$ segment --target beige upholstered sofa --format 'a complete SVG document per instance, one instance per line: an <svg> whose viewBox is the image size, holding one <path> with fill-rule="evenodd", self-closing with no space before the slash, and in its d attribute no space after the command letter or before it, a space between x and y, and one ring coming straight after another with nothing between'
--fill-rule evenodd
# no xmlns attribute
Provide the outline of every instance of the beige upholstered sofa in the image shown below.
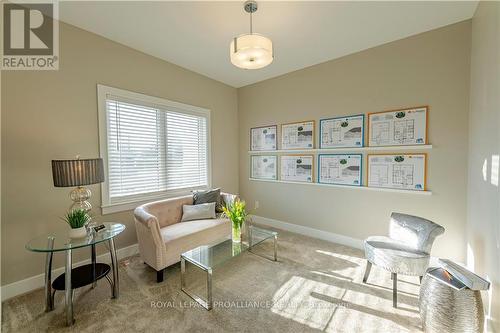
<svg viewBox="0 0 500 333"><path fill-rule="evenodd" d="M182 253L202 245L206 245L231 234L231 222L225 218L210 219L181 222L183 210L182 205L193 205L193 196L189 195L145 204L136 208L134 212L134 217L140 254L143 261L157 271L157 282L163 281L163 273L165 268L180 261L180 257ZM236 196L231 194L221 193L221 197L226 205L235 200Z"/></svg>

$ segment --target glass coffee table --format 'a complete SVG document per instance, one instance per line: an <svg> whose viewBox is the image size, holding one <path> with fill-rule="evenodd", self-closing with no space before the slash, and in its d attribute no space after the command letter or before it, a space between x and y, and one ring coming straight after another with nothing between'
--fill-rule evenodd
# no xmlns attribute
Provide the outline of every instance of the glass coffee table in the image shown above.
<svg viewBox="0 0 500 333"><path fill-rule="evenodd" d="M277 261L277 243L278 233L274 231L268 230L251 225L249 225L241 243L234 243L230 237L222 240L214 245L203 245L181 254L181 290L206 309L211 310L213 305L212 298L212 272L214 268L239 255L246 252L252 252L253 247L267 240L273 239L274 243L274 251L272 259L265 257L267 259ZM206 284L207 290L207 296L206 300L199 296L189 291L186 287L186 262L190 263L207 273L206 274L207 278Z"/></svg>

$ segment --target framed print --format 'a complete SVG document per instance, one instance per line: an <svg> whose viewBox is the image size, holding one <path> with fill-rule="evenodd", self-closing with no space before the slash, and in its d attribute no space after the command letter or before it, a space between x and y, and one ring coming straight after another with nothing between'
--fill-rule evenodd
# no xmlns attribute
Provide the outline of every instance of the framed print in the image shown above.
<svg viewBox="0 0 500 333"><path fill-rule="evenodd" d="M261 127L251 128L250 133L250 151L260 151L277 150L277 128L276 124L271 126L267 126Z"/></svg>
<svg viewBox="0 0 500 333"><path fill-rule="evenodd" d="M314 149L314 133L315 121L303 121L305 122L290 123L281 125L281 149Z"/></svg>
<svg viewBox="0 0 500 333"><path fill-rule="evenodd" d="M277 180L277 156L273 155L251 155L251 178L258 179L262 179Z"/></svg>
<svg viewBox="0 0 500 333"><path fill-rule="evenodd" d="M363 147L364 143L364 115L356 115L354 116L340 117L324 119L320 119L320 148L354 147Z"/></svg>
<svg viewBox="0 0 500 333"><path fill-rule="evenodd" d="M361 186L362 164L362 154L320 154L318 157L318 183L344 185Z"/></svg>
<svg viewBox="0 0 500 333"><path fill-rule="evenodd" d="M428 108L427 106L413 108L373 113L368 114L368 146L384 146L407 145L419 145L427 144L427 130Z"/></svg>
<svg viewBox="0 0 500 333"><path fill-rule="evenodd" d="M368 154L368 187L377 187L397 189L413 190L422 191L426 190L426 154Z"/></svg>
<svg viewBox="0 0 500 333"><path fill-rule="evenodd" d="M280 179L284 181L309 182L313 182L313 173L314 155L283 155L280 162L281 168Z"/></svg>

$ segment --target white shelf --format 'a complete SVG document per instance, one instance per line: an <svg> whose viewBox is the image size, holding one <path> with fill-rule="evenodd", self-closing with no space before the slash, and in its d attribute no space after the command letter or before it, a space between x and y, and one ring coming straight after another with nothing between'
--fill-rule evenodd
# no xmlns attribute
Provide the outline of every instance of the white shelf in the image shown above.
<svg viewBox="0 0 500 333"><path fill-rule="evenodd" d="M349 152L353 153L358 152L367 152L384 151L388 152L397 151L407 151L424 150L428 150L432 149L432 145L409 145L405 146L394 146L372 147L362 147L342 148L320 149L321 148L313 149L297 149L279 150L257 151L248 151L248 154L259 154L294 153L326 153Z"/></svg>
<svg viewBox="0 0 500 333"><path fill-rule="evenodd" d="M296 182L291 181L275 180L257 179L253 178L249 178L250 181L267 182L276 183L291 184L311 186L318 186L336 188L359 190L377 191L384 192L400 193L416 195L432 195L432 191L424 191L410 190L396 189L382 188L362 186L357 186L339 185L318 183Z"/></svg>

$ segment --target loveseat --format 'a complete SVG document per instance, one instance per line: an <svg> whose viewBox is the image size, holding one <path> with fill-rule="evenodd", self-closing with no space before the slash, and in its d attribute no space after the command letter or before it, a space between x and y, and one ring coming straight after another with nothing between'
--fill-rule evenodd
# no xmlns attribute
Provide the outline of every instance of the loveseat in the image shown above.
<svg viewBox="0 0 500 333"><path fill-rule="evenodd" d="M143 261L157 271L157 282L162 282L165 268L180 261L180 257L182 253L202 245L206 245L231 235L231 222L226 218L207 219L181 222L183 211L183 205L193 205L193 195L188 195L145 204L135 208L134 217L140 254ZM236 199L235 194L221 193L222 204L227 205Z"/></svg>

